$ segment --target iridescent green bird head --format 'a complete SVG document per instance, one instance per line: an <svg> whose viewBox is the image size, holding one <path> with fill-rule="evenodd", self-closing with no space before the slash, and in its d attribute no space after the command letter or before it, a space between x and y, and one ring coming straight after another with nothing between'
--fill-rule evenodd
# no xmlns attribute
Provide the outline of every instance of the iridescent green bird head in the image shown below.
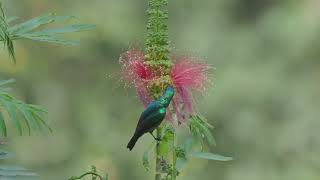
<svg viewBox="0 0 320 180"><path fill-rule="evenodd" d="M159 100L160 104L164 106L164 107L168 107L174 95L174 88L172 86L168 86L165 91L163 95L161 96Z"/></svg>

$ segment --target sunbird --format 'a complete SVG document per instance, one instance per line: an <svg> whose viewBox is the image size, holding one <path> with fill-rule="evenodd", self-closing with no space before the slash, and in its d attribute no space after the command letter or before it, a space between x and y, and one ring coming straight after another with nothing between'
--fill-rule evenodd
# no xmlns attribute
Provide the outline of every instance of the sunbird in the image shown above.
<svg viewBox="0 0 320 180"><path fill-rule="evenodd" d="M163 95L157 100L151 102L142 113L140 117L134 134L127 146L127 148L131 151L139 138L144 134L148 132L153 136L155 140L159 141L160 139L156 138L152 133L161 123L165 117L166 113L166 109L169 105L174 95L174 89L172 86L168 86L165 91Z"/></svg>

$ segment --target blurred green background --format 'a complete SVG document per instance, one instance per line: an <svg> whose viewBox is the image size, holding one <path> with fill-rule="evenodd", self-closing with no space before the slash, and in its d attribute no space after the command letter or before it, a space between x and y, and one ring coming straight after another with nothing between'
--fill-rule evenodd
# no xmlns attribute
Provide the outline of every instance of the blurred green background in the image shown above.
<svg viewBox="0 0 320 180"><path fill-rule="evenodd" d="M169 30L174 52L193 54L201 57L216 68L213 74L214 86L205 96L198 99L200 110L215 127L214 133L217 140L217 147L213 147L211 151L235 157L233 162L218 162L192 159L178 179L191 180L198 179L207 180L320 180L320 174L320 120L320 95L320 59L320 1L313 0L170 0L170 11ZM12 65L5 50L0 50L0 78L12 77L17 80L14 93L28 102L38 104L48 109L50 124L54 130L53 134L9 138L10 149L17 154L13 161L39 173L44 180L62 180L87 170L91 164L95 164L99 170L109 173L111 180L144 179L153 179L152 172L146 172L142 166L141 159L143 152L152 140L152 136L144 136L138 143L132 153L125 148L143 108L139 103L132 89L123 89L119 79L119 55L131 46L143 46L146 20L146 0L80 0L74 1L54 0L3 0L8 15L20 16L24 20L49 12L55 12L62 15L76 15L82 22L98 25L95 30L74 34L69 38L81 38L81 45L73 47L26 41L16 41L17 65Z"/></svg>

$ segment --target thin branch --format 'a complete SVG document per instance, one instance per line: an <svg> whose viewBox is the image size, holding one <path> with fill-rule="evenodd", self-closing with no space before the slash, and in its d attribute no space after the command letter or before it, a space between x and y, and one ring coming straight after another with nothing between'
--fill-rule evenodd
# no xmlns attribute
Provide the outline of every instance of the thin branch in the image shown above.
<svg viewBox="0 0 320 180"><path fill-rule="evenodd" d="M67 180L76 180L81 179L88 175L92 175L98 177L99 177L100 180L103 180L103 177L100 175L94 172L89 172L85 173L81 175L78 177L72 177Z"/></svg>

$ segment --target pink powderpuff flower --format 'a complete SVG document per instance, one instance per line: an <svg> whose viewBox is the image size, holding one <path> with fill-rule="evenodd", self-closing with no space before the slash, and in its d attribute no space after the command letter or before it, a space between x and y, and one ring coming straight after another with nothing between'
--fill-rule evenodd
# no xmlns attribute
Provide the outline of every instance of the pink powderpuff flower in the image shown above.
<svg viewBox="0 0 320 180"><path fill-rule="evenodd" d="M133 85L136 89L137 94L140 100L145 107L151 102L151 98L148 92L147 87L148 81L152 80L154 77L154 75L151 69L145 64L143 51L142 52L138 50L130 50L121 55L119 61L122 66L121 70L122 76L128 86Z"/></svg>
<svg viewBox="0 0 320 180"><path fill-rule="evenodd" d="M193 105L192 91L196 91L202 94L210 83L209 78L209 71L211 68L211 66L203 62L197 61L195 59L187 57L179 57L174 60L174 64L171 70L171 77L172 83L175 88L176 92L172 102L173 106L173 109L177 116L179 123L185 123L189 117L195 113Z"/></svg>
<svg viewBox="0 0 320 180"><path fill-rule="evenodd" d="M166 117L167 120L172 121L173 119L173 114L175 114L178 120L178 124L184 123L188 120L190 116L194 114L195 112L193 105L194 104L192 96L192 91L203 93L210 82L208 77L211 66L203 62L197 61L195 59L187 57L179 57L174 59L170 75L172 84L176 91L172 101L172 110L169 110ZM148 88L148 84L153 80L157 79L156 74L150 67L146 65L143 52L136 50L130 50L123 54L120 58L120 63L122 66L122 74L123 78L127 83L129 85L133 85L136 89L137 94L140 100L145 107L152 101Z"/></svg>

